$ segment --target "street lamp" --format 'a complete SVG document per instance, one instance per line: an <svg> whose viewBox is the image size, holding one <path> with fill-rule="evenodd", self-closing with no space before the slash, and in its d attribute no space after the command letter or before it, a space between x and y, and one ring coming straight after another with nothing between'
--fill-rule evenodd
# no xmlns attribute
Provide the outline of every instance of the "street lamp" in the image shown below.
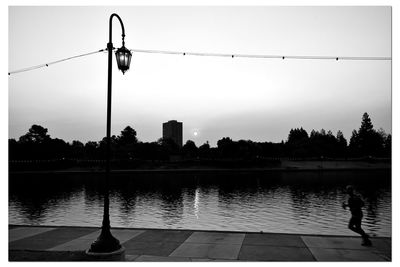
<svg viewBox="0 0 400 267"><path fill-rule="evenodd" d="M125 48L125 44L124 40L125 36L125 32L123 23L120 17L115 13L110 16L109 23L109 41L107 45L108 55L108 84L107 107L106 152L106 169L105 178L104 201L104 208L102 226L101 232L97 240L92 243L87 253L110 253L118 251L122 249L119 241L114 237L112 235L110 231L109 208L109 186L111 143L110 145L111 122L111 111L112 65L112 51L114 48L112 42L112 20L115 16L119 20L122 30L122 47L118 49L115 54L116 56L118 67L124 74L129 68L132 54L129 50Z"/></svg>

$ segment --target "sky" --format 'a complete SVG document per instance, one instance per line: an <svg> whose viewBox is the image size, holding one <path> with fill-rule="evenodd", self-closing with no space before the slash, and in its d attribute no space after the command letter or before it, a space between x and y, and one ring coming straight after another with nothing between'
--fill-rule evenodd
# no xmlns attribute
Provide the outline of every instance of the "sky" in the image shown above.
<svg viewBox="0 0 400 267"><path fill-rule="evenodd" d="M113 69L112 134L118 135L128 124L136 130L140 141L155 141L162 136L162 123L173 119L183 122L183 142L189 139L200 145L208 140L213 147L220 138L228 136L235 140L272 141L286 140L290 129L302 127L308 131L324 129L335 133L340 129L349 141L352 130L360 128L362 113L368 112L376 129L382 128L391 134L391 61L356 61L225 58L133 53L131 69L123 75L117 70L115 60ZM194 7L134 7L39 7L9 7L8 67L11 71L105 48L108 41L109 15L118 13L126 26L126 48L218 53L335 56L391 57L391 7L385 7ZM27 132L31 125L39 124L47 128L51 137L67 140L99 141L106 133L107 53L100 53L27 72L8 76L9 138L18 138ZM113 21L113 42L115 47L121 47L121 30L118 21Z"/></svg>

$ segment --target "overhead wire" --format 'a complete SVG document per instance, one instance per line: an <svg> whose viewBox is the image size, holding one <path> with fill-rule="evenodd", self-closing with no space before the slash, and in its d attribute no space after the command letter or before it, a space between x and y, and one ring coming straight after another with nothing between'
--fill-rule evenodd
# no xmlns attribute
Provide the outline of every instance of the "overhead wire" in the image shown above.
<svg viewBox="0 0 400 267"><path fill-rule="evenodd" d="M69 60L90 55L95 54L106 51L108 49L102 49L96 51L82 54L65 58L47 63L42 64L29 67L16 70L8 72L8 75L29 71L45 67L49 67L49 66Z"/></svg>
<svg viewBox="0 0 400 267"><path fill-rule="evenodd" d="M283 59L316 60L342 60L365 61L389 61L393 59L390 57L374 57L352 56L318 56L296 55L281 55L259 54L244 54L218 53L196 52L171 51L167 50L156 50L134 49L130 49L131 52L140 53L167 54L173 55L194 56L217 57L244 58L276 59ZM8 72L8 75L29 71L50 66L61 62L102 52L107 51L107 48L91 52L82 54L42 64L20 69Z"/></svg>
<svg viewBox="0 0 400 267"><path fill-rule="evenodd" d="M391 57L377 57L349 56L318 56L296 55L279 55L257 54L248 54L214 53L190 52L175 51L161 50L154 50L134 49L130 49L131 52L145 53L166 54L176 55L193 56L203 56L216 57L247 58L267 58L274 59L272 58L281 59L299 59L314 60L312 59L319 60L378 60L382 61L387 60L391 60Z"/></svg>

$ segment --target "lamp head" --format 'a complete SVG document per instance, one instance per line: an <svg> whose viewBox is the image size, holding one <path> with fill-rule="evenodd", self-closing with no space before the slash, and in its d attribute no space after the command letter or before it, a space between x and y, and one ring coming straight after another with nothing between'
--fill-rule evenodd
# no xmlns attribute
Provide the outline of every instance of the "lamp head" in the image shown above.
<svg viewBox="0 0 400 267"><path fill-rule="evenodd" d="M122 72L123 74L128 70L129 70L132 54L124 45L120 48L119 47L115 53L118 67Z"/></svg>

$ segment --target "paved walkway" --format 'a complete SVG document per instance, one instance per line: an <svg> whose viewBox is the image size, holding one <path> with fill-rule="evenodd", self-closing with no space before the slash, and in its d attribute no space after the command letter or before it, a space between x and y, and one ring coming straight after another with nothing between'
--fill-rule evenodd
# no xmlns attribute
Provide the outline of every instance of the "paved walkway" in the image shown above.
<svg viewBox="0 0 400 267"><path fill-rule="evenodd" d="M125 248L125 261L262 261L391 261L391 238L372 238L373 246L368 248L360 245L362 239L355 237L285 234L207 231L175 230L137 229L113 228L112 233L121 243ZM9 253L11 261L30 260L86 260L78 257L62 259L56 256L63 252L76 253L83 253L98 236L100 232L99 228L76 227L13 226L9 225ZM43 256L34 258L29 255L39 255Z"/></svg>

